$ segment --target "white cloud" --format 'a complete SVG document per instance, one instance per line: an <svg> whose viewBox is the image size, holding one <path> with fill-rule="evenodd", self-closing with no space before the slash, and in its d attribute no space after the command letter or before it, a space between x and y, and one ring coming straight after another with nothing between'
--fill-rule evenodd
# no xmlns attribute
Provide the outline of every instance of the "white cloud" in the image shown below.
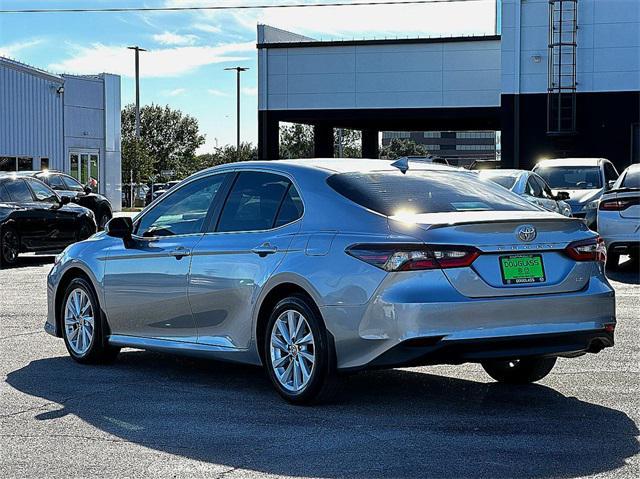
<svg viewBox="0 0 640 479"><path fill-rule="evenodd" d="M227 97L228 95L228 94L220 90L214 89L208 89L207 92L211 95L221 97Z"/></svg>
<svg viewBox="0 0 640 479"><path fill-rule="evenodd" d="M256 96L258 92L258 91L257 87L245 87L241 89L241 90L244 95L251 96Z"/></svg>
<svg viewBox="0 0 640 479"><path fill-rule="evenodd" d="M215 34L222 33L222 29L219 27L215 25L208 24L202 23L197 23L192 26L192 28L193 28L200 31L208 33L213 33Z"/></svg>
<svg viewBox="0 0 640 479"><path fill-rule="evenodd" d="M177 88L166 92L167 95L172 97L179 96L187 92L188 91L184 88Z"/></svg>
<svg viewBox="0 0 640 479"><path fill-rule="evenodd" d="M251 42L222 44L215 46L191 46L160 49L140 53L140 77L174 77L194 70L204 65L228 62L239 62L253 59L255 55L255 43ZM96 43L89 46L72 45L73 55L69 58L49 65L48 68L54 71L79 74L106 72L132 77L134 73L133 53L124 46L108 45Z"/></svg>
<svg viewBox="0 0 640 479"><path fill-rule="evenodd" d="M186 34L182 35L173 33L166 31L160 34L153 34L153 40L161 44L166 45L192 45L198 40L198 36L191 34Z"/></svg>
<svg viewBox="0 0 640 479"><path fill-rule="evenodd" d="M9 44L4 45L0 45L0 56L9 57L14 57L23 51L37 45L41 44L43 40L39 39L35 39L27 41L16 42Z"/></svg>

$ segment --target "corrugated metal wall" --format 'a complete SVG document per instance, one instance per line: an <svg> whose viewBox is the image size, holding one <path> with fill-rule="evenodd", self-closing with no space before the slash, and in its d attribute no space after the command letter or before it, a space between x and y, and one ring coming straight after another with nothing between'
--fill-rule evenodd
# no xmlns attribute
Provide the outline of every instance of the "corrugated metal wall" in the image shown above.
<svg viewBox="0 0 640 479"><path fill-rule="evenodd" d="M0 156L25 156L35 158L43 157L50 158L50 168L60 168L63 163L63 98L55 91L63 82L55 77L38 76L7 66L5 62L0 62Z"/></svg>

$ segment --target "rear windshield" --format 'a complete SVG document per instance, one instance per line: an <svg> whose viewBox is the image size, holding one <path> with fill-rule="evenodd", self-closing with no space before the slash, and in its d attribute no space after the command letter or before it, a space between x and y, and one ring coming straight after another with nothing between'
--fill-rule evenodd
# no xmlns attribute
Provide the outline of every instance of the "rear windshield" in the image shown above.
<svg viewBox="0 0 640 479"><path fill-rule="evenodd" d="M489 180L505 188L510 189L514 186L515 182L516 182L517 176L508 175L504 175L484 174L480 173L480 176L482 179Z"/></svg>
<svg viewBox="0 0 640 479"><path fill-rule="evenodd" d="M479 180L475 174L452 171L410 171L403 175L400 171L364 172L359 172L334 174L326 182L341 195L364 207L387 216L445 212L470 211L501 211L536 210L537 208L514 194L497 185Z"/></svg>
<svg viewBox="0 0 640 479"><path fill-rule="evenodd" d="M538 168L534 171L539 175L554 189L566 189L570 190L577 189L598 189L602 187L601 172L599 167L579 167L556 166L552 167L544 167Z"/></svg>
<svg viewBox="0 0 640 479"><path fill-rule="evenodd" d="M624 178L621 186L624 188L640 188L640 169L632 169L634 170L629 170L626 174Z"/></svg>

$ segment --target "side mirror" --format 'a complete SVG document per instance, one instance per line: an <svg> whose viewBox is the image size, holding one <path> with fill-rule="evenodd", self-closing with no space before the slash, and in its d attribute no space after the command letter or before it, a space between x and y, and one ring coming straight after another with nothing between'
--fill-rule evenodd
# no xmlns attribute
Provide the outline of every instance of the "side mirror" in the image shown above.
<svg viewBox="0 0 640 479"><path fill-rule="evenodd" d="M70 203L71 201L71 199L67 196L60 196L59 199L59 203L61 207Z"/></svg>
<svg viewBox="0 0 640 479"><path fill-rule="evenodd" d="M608 182L607 180L606 189L608 190L612 189L614 184L615 184L615 180L609 180Z"/></svg>
<svg viewBox="0 0 640 479"><path fill-rule="evenodd" d="M561 191L557 193L556 198L559 201L565 201L569 199L570 197L569 193L565 191Z"/></svg>
<svg viewBox="0 0 640 479"><path fill-rule="evenodd" d="M107 235L112 237L119 238L126 240L130 239L132 234L133 228L133 220L129 217L115 217L108 222L105 227L105 231Z"/></svg>
<svg viewBox="0 0 640 479"><path fill-rule="evenodd" d="M91 194L93 192L92 188L88 186L84 186L83 190L85 194Z"/></svg>

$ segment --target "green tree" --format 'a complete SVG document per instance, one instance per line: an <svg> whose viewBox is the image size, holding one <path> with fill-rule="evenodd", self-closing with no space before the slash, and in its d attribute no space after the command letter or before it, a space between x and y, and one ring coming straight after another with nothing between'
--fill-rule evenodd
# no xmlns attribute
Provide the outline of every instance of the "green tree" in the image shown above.
<svg viewBox="0 0 640 479"><path fill-rule="evenodd" d="M314 153L313 128L311 125L299 124L295 123L293 124L284 124L280 126L280 158L290 159L293 158L312 158Z"/></svg>
<svg viewBox="0 0 640 479"><path fill-rule="evenodd" d="M362 158L362 153L361 146L362 134L360 130L342 129L342 155L340 155L340 135L337 129L334 132L334 157L353 158Z"/></svg>
<svg viewBox="0 0 640 479"><path fill-rule="evenodd" d="M392 160L405 156L427 156L429 152L424 145L421 145L410 139L400 139L396 138L391 140L389 144L382 147L380 151L380 158Z"/></svg>
<svg viewBox="0 0 640 479"><path fill-rule="evenodd" d="M196 156L197 169L195 171L206 168L237 161L246 161L257 160L258 154L257 147L251 143L241 143L239 159L235 146L227 145L220 147L216 147L212 153L207 153Z"/></svg>
<svg viewBox="0 0 640 479"><path fill-rule="evenodd" d="M145 150L152 160L154 174L159 176L163 170L174 170L176 178L182 178L191 173L196 165L195 156L196 150L204 144L205 137L199 133L198 121L194 118L170 107L152 104L143 106L140 113L140 140ZM130 104L123 109L121 114L122 134L123 143L135 140L135 106ZM137 160L133 158L123 158L123 164L134 165ZM130 149L128 153L137 153L136 148ZM123 178L127 178L127 172L123 170Z"/></svg>
<svg viewBox="0 0 640 479"><path fill-rule="evenodd" d="M135 183L145 182L150 176L154 174L154 162L143 142L134 138L123 138L121 143L122 171L122 179L124 183L129 183L132 176Z"/></svg>

